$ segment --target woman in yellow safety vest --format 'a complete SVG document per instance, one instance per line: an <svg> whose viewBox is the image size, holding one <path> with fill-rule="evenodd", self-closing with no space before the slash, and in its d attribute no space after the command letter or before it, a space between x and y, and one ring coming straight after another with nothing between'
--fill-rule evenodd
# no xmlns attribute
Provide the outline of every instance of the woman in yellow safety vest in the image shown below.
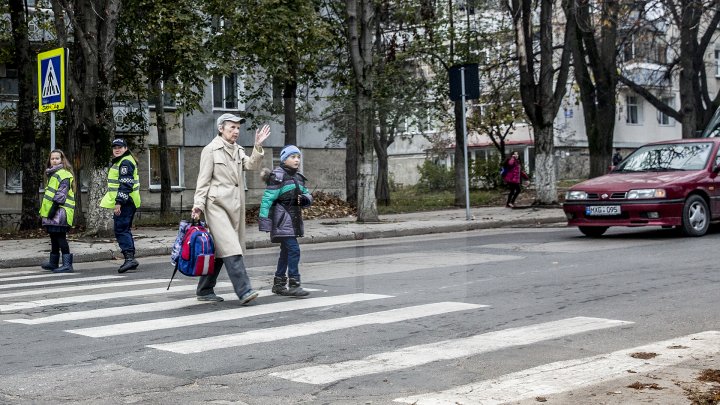
<svg viewBox="0 0 720 405"><path fill-rule="evenodd" d="M117 241L125 259L123 263L118 269L118 274L138 268L139 264L135 258L135 247L131 229L135 213L140 206L139 180L136 160L128 149L126 141L118 138L112 141L112 148L113 158L108 173L108 190L99 204L104 208L113 209L114 230Z"/></svg>
<svg viewBox="0 0 720 405"><path fill-rule="evenodd" d="M40 210L43 225L49 234L51 242L51 250L49 261L40 266L44 269L59 273L73 272L73 256L70 252L67 237L68 230L73 225L75 204L74 196L76 189L72 168L63 152L56 148L50 154L46 164L45 174L46 184ZM62 252L62 266L59 266L60 254Z"/></svg>

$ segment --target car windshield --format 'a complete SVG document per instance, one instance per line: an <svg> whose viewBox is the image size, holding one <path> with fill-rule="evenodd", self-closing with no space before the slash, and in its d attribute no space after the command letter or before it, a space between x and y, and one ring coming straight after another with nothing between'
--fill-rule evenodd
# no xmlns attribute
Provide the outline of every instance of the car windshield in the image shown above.
<svg viewBox="0 0 720 405"><path fill-rule="evenodd" d="M705 167L711 152L713 144L709 142L707 143L684 143L670 144L648 145L641 147L625 159L618 167L616 171L632 172L651 171L690 170L700 170Z"/></svg>

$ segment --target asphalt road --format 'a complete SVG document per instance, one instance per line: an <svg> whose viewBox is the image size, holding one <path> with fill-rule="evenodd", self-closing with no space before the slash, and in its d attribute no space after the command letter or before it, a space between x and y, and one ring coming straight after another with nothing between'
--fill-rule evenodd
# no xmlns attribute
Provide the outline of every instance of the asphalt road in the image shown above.
<svg viewBox="0 0 720 405"><path fill-rule="evenodd" d="M264 404L306 403L335 404L538 402L559 403L679 403L687 399L681 387L671 382L681 372L689 381L697 369L720 369L720 334L720 313L720 273L716 261L720 233L714 232L702 238L683 238L662 230L612 230L603 238L589 239L573 229L545 228L505 229L303 246L301 268L305 288L314 289L309 299L293 299L268 295L243 308L233 299L215 305L194 301L194 280L180 276L167 293L165 287L171 270L165 257L142 260L140 271L116 277L116 262L79 263L74 275L50 275L32 267L0 271L0 403L43 402L105 403L198 403L202 402ZM275 248L251 250L246 259L255 288L268 289L277 253ZM631 390L624 381L662 375L668 369L675 370L661 390ZM655 358L637 360L628 353L655 353ZM216 292L233 296L227 285Z"/></svg>

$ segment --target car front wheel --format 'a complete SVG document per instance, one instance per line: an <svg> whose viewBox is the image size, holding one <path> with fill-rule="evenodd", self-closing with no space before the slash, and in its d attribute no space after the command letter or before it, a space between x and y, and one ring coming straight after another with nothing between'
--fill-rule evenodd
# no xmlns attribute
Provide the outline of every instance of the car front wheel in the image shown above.
<svg viewBox="0 0 720 405"><path fill-rule="evenodd" d="M710 224L710 213L707 204L703 198L697 195L691 195L686 200L683 208L682 217L682 233L688 236L702 236L707 232Z"/></svg>
<svg viewBox="0 0 720 405"><path fill-rule="evenodd" d="M585 235L589 237L599 237L601 236L607 231L608 227L592 226L579 226L579 230Z"/></svg>

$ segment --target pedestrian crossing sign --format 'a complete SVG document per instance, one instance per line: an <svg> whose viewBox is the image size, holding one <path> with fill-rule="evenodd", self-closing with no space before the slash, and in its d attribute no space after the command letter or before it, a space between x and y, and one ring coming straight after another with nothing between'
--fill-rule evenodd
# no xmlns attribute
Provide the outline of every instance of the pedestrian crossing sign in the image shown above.
<svg viewBox="0 0 720 405"><path fill-rule="evenodd" d="M64 48L59 48L38 54L38 89L39 111L42 112L61 110L65 108L65 74L66 52Z"/></svg>

